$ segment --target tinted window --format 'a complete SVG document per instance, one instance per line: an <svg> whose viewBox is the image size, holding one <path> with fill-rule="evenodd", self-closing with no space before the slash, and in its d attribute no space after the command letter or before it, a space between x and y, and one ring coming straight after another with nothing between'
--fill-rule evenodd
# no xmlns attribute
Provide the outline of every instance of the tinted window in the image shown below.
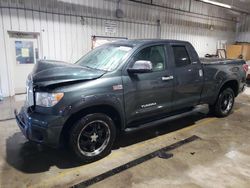
<svg viewBox="0 0 250 188"><path fill-rule="evenodd" d="M172 46L174 54L175 62L175 63L177 67L185 66L189 64L191 64L190 58L187 51L185 46Z"/></svg>
<svg viewBox="0 0 250 188"><path fill-rule="evenodd" d="M153 69L153 71L160 71L165 69L165 61L164 46L162 45L156 45L158 46L153 46L142 49L134 58L135 61L140 60L144 60L151 61Z"/></svg>

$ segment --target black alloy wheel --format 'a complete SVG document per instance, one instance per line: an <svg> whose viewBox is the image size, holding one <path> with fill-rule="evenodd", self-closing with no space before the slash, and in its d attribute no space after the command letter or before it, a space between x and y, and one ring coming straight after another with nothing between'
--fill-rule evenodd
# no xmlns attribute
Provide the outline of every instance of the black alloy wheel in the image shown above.
<svg viewBox="0 0 250 188"><path fill-rule="evenodd" d="M73 127L70 133L69 143L70 147L79 160L86 162L92 162L101 159L107 155L111 152L112 146L116 136L116 129L113 120L108 116L104 114L97 113L87 115L79 120Z"/></svg>
<svg viewBox="0 0 250 188"><path fill-rule="evenodd" d="M215 115L219 117L223 117L228 116L231 112L233 108L234 104L235 95L233 90L230 88L225 88L225 89L221 91L217 100L215 104L208 107L210 107L210 111L214 113Z"/></svg>

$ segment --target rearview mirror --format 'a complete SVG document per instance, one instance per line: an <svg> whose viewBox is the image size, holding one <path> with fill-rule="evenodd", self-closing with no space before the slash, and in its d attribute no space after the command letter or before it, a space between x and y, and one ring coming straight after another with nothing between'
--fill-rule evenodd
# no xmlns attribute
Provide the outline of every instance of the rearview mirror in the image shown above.
<svg viewBox="0 0 250 188"><path fill-rule="evenodd" d="M145 73L152 72L152 65L151 61L141 60L139 60L135 62L132 68L129 68L127 71L130 73Z"/></svg>

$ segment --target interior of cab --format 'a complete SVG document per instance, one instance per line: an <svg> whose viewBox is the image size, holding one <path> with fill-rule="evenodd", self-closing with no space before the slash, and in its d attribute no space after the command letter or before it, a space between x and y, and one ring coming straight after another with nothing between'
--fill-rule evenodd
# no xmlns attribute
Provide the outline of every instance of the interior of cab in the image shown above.
<svg viewBox="0 0 250 188"><path fill-rule="evenodd" d="M159 46L155 46L147 47L141 50L135 57L135 61L139 60L143 60L150 61L152 63L153 71L160 71L164 69L165 62L164 59L165 59L164 54L164 47L161 45L157 45Z"/></svg>

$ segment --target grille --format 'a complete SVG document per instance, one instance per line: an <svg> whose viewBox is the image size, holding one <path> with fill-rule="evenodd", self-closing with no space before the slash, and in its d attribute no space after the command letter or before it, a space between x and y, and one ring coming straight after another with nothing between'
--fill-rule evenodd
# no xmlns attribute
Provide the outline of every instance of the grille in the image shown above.
<svg viewBox="0 0 250 188"><path fill-rule="evenodd" d="M26 103L28 107L33 106L34 104L34 96L33 87L33 83L31 77L32 76L28 76L28 78L26 82Z"/></svg>

